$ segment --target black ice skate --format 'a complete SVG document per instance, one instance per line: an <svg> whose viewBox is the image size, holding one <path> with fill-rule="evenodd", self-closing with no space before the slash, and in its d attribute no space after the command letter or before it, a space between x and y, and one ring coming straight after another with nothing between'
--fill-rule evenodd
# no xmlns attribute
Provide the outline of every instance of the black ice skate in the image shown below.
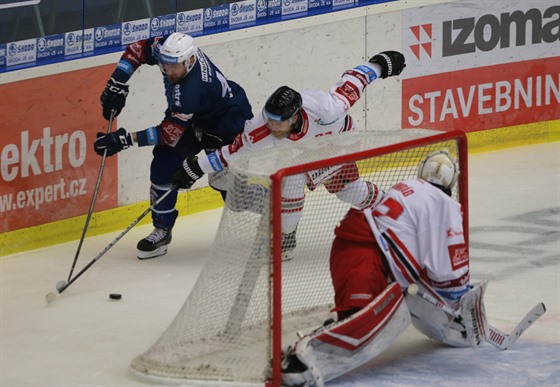
<svg viewBox="0 0 560 387"><path fill-rule="evenodd" d="M143 239L138 242L137 247L138 251L137 258L142 260L156 257L164 255L167 253L167 247L172 239L172 235L171 228L163 229L155 228L150 235Z"/></svg>

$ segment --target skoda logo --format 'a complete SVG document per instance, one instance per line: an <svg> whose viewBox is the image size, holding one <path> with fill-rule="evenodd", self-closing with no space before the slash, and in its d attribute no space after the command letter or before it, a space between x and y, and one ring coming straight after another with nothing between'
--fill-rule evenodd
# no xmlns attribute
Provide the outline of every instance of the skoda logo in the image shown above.
<svg viewBox="0 0 560 387"><path fill-rule="evenodd" d="M231 9L231 13L234 17L235 16L239 13L239 7L236 3L232 4Z"/></svg>
<svg viewBox="0 0 560 387"><path fill-rule="evenodd" d="M46 48L47 44L45 39L43 38L41 38L37 40L37 47L39 51L44 51Z"/></svg>
<svg viewBox="0 0 560 387"><path fill-rule="evenodd" d="M210 8L206 8L204 12L204 15L205 21L210 21L212 18L212 10Z"/></svg>

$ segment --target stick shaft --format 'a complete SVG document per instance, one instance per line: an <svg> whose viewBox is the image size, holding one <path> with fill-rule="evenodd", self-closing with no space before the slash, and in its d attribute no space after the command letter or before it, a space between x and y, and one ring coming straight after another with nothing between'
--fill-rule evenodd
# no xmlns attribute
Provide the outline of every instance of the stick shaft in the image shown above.
<svg viewBox="0 0 560 387"><path fill-rule="evenodd" d="M152 210L160 203L172 192L177 188L173 187L163 195L147 209L139 216L120 234L110 243L77 274L67 282L65 286L58 291L59 295L63 292L83 274L96 262L110 249L142 219Z"/></svg>
<svg viewBox="0 0 560 387"><path fill-rule="evenodd" d="M107 155L107 150L105 148L97 178L97 179L92 198L86 219L85 223L74 258L68 277L68 281L70 281L76 265L89 225L97 198L98 193L103 173ZM114 109L111 113L107 129L107 133L111 132L115 113Z"/></svg>

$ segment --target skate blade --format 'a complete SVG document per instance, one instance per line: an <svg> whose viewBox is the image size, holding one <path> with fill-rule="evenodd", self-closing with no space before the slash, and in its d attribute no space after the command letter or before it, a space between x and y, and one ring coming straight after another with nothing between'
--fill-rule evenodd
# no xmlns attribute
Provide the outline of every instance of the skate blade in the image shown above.
<svg viewBox="0 0 560 387"><path fill-rule="evenodd" d="M292 261L295 257L293 251L289 251L291 252L284 252L282 253L282 257L281 261L283 262L287 262Z"/></svg>
<svg viewBox="0 0 560 387"><path fill-rule="evenodd" d="M142 260L154 258L167 254L168 246L166 245L158 248L152 251L142 251L138 250L137 257L140 260Z"/></svg>

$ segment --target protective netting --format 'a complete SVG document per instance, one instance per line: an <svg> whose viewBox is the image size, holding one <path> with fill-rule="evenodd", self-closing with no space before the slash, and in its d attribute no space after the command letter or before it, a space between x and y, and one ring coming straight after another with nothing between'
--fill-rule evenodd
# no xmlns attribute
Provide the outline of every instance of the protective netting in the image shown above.
<svg viewBox="0 0 560 387"><path fill-rule="evenodd" d="M229 190L220 225L213 246L212 254L183 306L166 331L145 353L132 360L131 369L134 374L153 382L175 384L200 384L206 381L221 385L231 382L238 384L262 384L271 378L271 342L273 333L271 329L271 222L286 222L291 213L289 207L282 207L286 214L272 218L270 189L272 176L279 170L288 171L282 181L282 196L291 197L290 189L302 190L301 181L310 182L315 176L325 176L314 189L305 188L305 199L295 235L295 249L285 254L282 264L282 331L274 334L282 334L283 345L294 344L296 332L315 328L331 316L333 293L329 268L329 255L335 227L352 205L344 200L356 203L362 201L365 180L372 182L384 191L403 179L416 177L417 163L431 151L446 148L461 162L457 138L442 137L431 131L404 130L396 132L364 132L322 137L239 156L230 165ZM341 193L342 187L352 187L357 192L347 189ZM354 166L360 178L347 166ZM453 194L457 198L462 185Z"/></svg>

